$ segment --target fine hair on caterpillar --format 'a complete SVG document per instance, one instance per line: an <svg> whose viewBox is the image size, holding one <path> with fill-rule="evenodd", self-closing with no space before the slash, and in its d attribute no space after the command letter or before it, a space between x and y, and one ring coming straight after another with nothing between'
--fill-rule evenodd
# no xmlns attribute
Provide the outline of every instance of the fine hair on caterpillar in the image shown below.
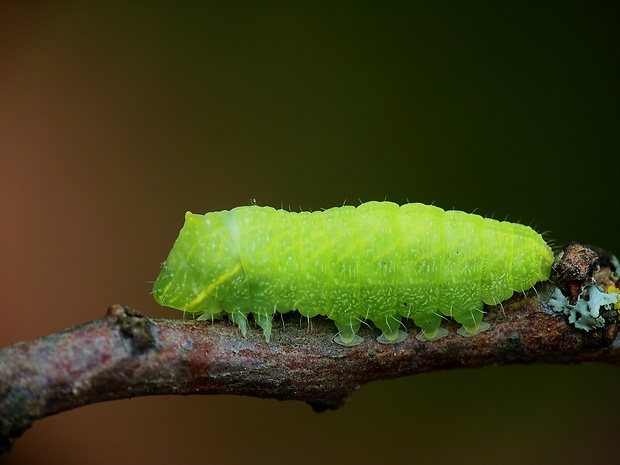
<svg viewBox="0 0 620 465"><path fill-rule="evenodd" d="M527 226L418 203L410 203L400 206L394 203L373 201L356 206L342 206L314 212L292 212L254 205L200 215L187 212L184 225L154 285L153 295L160 304L199 315L199 320L210 320L226 314L246 335L248 314L262 328L265 338L269 342L274 314L296 310L308 320L321 314L333 321L339 332L333 341L350 347L363 341L357 334L361 324L369 320L381 331L377 341L390 344L402 341L408 334L401 329L403 318L411 319L420 330L416 337L421 340L432 341L448 334L440 322L449 317L462 325L457 332L463 336L473 336L490 327L484 320L484 304L495 305L549 277L554 254L541 235Z"/></svg>

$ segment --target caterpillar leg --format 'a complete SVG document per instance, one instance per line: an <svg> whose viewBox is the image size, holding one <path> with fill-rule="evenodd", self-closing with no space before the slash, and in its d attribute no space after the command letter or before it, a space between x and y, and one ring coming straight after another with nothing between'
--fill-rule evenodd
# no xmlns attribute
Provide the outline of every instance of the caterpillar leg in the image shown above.
<svg viewBox="0 0 620 465"><path fill-rule="evenodd" d="M400 330L400 317L388 316L383 319L377 321L373 320L374 325L382 330L382 334L377 337L377 341L383 344L394 344L402 341L408 337L408 333Z"/></svg>
<svg viewBox="0 0 620 465"><path fill-rule="evenodd" d="M483 321L484 313L481 308L472 308L469 312L454 318L457 321L463 325L456 332L462 336L469 337L478 334L486 330L490 327L489 323Z"/></svg>
<svg viewBox="0 0 620 465"><path fill-rule="evenodd" d="M350 347L358 345L363 342L362 338L356 334L360 327L361 322L355 319L343 321L334 321L335 324L339 332L333 339L334 342L338 344L346 347Z"/></svg>
<svg viewBox="0 0 620 465"><path fill-rule="evenodd" d="M221 318L224 311L221 302L213 298L209 297L204 299L200 306L199 310L201 314L197 319L200 321L210 321Z"/></svg>
<svg viewBox="0 0 620 465"><path fill-rule="evenodd" d="M490 325L489 323L482 321L475 325L476 324L466 325L464 322L462 325L456 332L462 336L467 337L474 336L480 333L489 329Z"/></svg>
<svg viewBox="0 0 620 465"><path fill-rule="evenodd" d="M273 315L266 315L258 313L259 314L254 314L254 318L256 323L263 329L263 332L266 342L269 343L272 329L272 325Z"/></svg>
<svg viewBox="0 0 620 465"><path fill-rule="evenodd" d="M421 341L433 341L445 336L448 334L448 331L444 328L440 326L442 320L440 316L432 315L430 317L420 318L414 318L414 321L417 326L421 328L421 332L416 335L416 338Z"/></svg>
<svg viewBox="0 0 620 465"><path fill-rule="evenodd" d="M247 316L244 314L240 312L232 312L234 313L229 313L229 319L238 326L241 332L243 337L245 337L247 333Z"/></svg>
<svg viewBox="0 0 620 465"><path fill-rule="evenodd" d="M212 313L208 312L204 312L200 314L200 316L196 319L199 321L212 321L216 319L220 319L222 316L222 312L218 312Z"/></svg>

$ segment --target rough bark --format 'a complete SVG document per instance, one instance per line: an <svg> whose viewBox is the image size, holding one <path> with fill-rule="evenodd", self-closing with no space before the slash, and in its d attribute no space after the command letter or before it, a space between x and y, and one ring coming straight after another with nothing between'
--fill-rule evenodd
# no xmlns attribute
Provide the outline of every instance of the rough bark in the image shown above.
<svg viewBox="0 0 620 465"><path fill-rule="evenodd" d="M607 323L604 329L591 332L577 330L563 318L548 313L541 303L555 286L549 282L524 295L517 295L499 306L488 308L485 320L492 324L489 330L474 337L466 338L456 334L457 323L445 322L450 335L434 342L420 342L413 335L397 345L382 345L375 340L378 331L366 326L360 333L366 342L348 349L331 342L336 329L328 319L314 318L309 322L293 313L285 315L280 326L275 323L271 343L265 343L260 329L250 327L246 338L241 337L237 328L226 321L205 322L148 318L136 311L120 305L110 307L105 317L55 334L0 349L0 453L9 450L15 440L38 419L91 403L147 395L232 394L305 401L318 411L339 408L362 385L374 380L395 378L430 371L502 364L599 362L620 365L620 341L617 311L612 309L604 314ZM554 265L570 278L570 288L575 294L594 277L604 287L614 283L609 266L598 271L595 263L583 262L584 253L567 248ZM418 331L407 321L408 332L414 334ZM571 266L587 271L580 275ZM559 274L555 284L562 285Z"/></svg>

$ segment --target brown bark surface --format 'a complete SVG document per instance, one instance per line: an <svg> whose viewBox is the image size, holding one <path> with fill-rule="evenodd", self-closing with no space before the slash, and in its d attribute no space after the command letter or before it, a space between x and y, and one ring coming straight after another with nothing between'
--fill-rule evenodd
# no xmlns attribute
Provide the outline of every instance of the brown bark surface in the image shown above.
<svg viewBox="0 0 620 465"><path fill-rule="evenodd" d="M412 336L418 331L410 322L405 323L411 335L405 341L392 345L383 345L374 340L379 331L367 326L360 331L365 343L347 349L332 342L336 329L328 319L314 318L309 322L293 312L285 315L280 326L275 323L271 343L265 342L260 328L250 327L246 339L241 336L237 327L226 321L206 322L147 318L136 311L120 305L110 307L105 317L61 332L0 349L0 451L9 451L13 442L38 419L90 403L147 395L232 394L305 401L318 411L340 407L363 384L380 379L388 379L436 370L520 363L569 363L596 362L620 365L620 338L618 334L618 312L613 309L603 312L607 325L600 330L588 332L577 330L563 318L549 313L543 304L554 287L553 283L546 283L525 295L517 295L499 306L488 308L485 320L492 324L490 329L474 337L464 338L456 333L457 323L445 322L450 335L437 341L421 342ZM597 272L597 267L575 261L575 265L592 271L583 274L581 286L588 284L593 275L604 288L614 283L609 266ZM583 260L583 255L567 249L556 265L570 270L570 260ZM567 273L571 280L570 288L576 290L575 273Z"/></svg>

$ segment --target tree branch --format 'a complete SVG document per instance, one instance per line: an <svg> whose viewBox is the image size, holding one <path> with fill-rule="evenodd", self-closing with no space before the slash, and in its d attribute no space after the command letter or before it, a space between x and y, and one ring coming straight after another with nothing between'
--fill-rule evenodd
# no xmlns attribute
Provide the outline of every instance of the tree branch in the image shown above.
<svg viewBox="0 0 620 465"><path fill-rule="evenodd" d="M432 342L421 342L412 336L395 345L383 345L376 342L377 331L368 327L359 332L366 342L348 349L331 342L336 330L331 321L319 317L310 320L311 327L294 312L283 317L284 328L275 326L270 344L265 343L260 329L250 327L246 338L241 337L238 328L226 321L205 322L148 318L136 311L120 305L110 307L105 317L58 333L0 349L0 453L10 450L14 441L38 419L90 403L147 395L234 394L276 399L305 401L318 411L338 408L362 385L378 379L388 379L436 370L520 363L571 363L594 362L620 365L620 341L617 311L611 310L605 314L606 326L595 333L577 330L563 318L547 313L542 307L536 292L531 291L526 296L518 295L498 306L489 308L485 320L492 324L489 330L474 337L466 338L456 334L457 323L447 322L449 336ZM566 255L563 261L586 270L580 285L591 279L596 267ZM605 287L614 283L608 266L595 274L596 280ZM550 282L537 288L543 299L555 288ZM575 289L575 273L570 274L570 289ZM411 322L405 322L410 333L418 332ZM559 287L563 277L555 278Z"/></svg>

